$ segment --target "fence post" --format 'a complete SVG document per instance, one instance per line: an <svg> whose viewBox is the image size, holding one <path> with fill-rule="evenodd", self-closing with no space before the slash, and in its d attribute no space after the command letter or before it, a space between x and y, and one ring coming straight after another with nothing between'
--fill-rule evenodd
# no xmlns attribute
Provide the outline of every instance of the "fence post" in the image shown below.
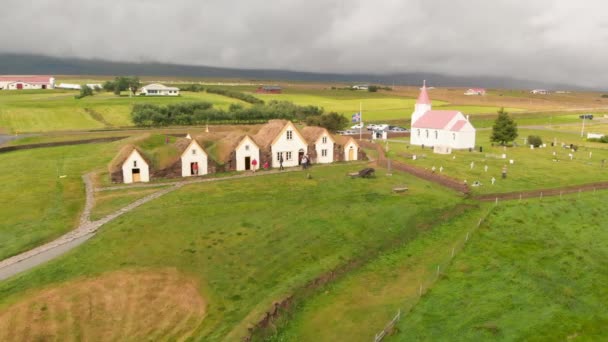
<svg viewBox="0 0 608 342"><path fill-rule="evenodd" d="M423 295L422 294L422 288L423 290L422 285L423 284L420 284L419 291L419 296Z"/></svg>
<svg viewBox="0 0 608 342"><path fill-rule="evenodd" d="M498 197L496 197L495 201L495 205L499 204L498 203Z"/></svg>
<svg viewBox="0 0 608 342"><path fill-rule="evenodd" d="M541 192L540 194L540 198L542 201L543 196L543 192Z"/></svg>
<svg viewBox="0 0 608 342"><path fill-rule="evenodd" d="M451 256L453 259L455 252L455 247L453 247L452 250Z"/></svg>
<svg viewBox="0 0 608 342"><path fill-rule="evenodd" d="M437 265L437 268L436 275L438 278L440 270L440 265Z"/></svg>
<svg viewBox="0 0 608 342"><path fill-rule="evenodd" d="M469 232L467 232L465 240L465 242L467 242L469 238Z"/></svg>
<svg viewBox="0 0 608 342"><path fill-rule="evenodd" d="M520 192L519 198L519 202L520 204L522 199L522 195Z"/></svg>

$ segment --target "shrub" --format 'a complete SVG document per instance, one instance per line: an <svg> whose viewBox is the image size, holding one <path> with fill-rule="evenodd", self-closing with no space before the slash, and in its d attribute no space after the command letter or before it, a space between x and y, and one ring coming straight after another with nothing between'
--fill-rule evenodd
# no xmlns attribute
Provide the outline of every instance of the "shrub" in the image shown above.
<svg viewBox="0 0 608 342"><path fill-rule="evenodd" d="M540 136L534 135L529 135L527 139L529 145L533 145L534 147L538 147L542 145L543 144L542 139Z"/></svg>

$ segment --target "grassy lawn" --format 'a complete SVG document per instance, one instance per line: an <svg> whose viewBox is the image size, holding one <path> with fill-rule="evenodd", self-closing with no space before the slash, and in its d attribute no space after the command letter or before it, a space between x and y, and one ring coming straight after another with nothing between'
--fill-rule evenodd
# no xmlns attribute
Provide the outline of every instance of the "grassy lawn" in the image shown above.
<svg viewBox="0 0 608 342"><path fill-rule="evenodd" d="M84 207L85 193L81 175L96 168L104 168L117 151L118 142L109 144L93 144L18 151L0 154L0 182L2 186L2 195L0 201L0 260L46 242L74 228L77 224L80 213ZM58 177L66 174L65 178Z"/></svg>
<svg viewBox="0 0 608 342"><path fill-rule="evenodd" d="M160 187L148 188L135 188L95 192L95 205L91 213L91 220L97 220L122 208L137 200L162 189L164 187L158 186Z"/></svg>
<svg viewBox="0 0 608 342"><path fill-rule="evenodd" d="M476 144L483 147L483 152L456 151L449 155L434 154L429 148L410 146L406 143L391 143L389 157L431 170L434 165L437 171L443 166L443 173L462 181L467 180L468 184L478 181L483 185L471 188L474 194L520 191L542 188L552 188L603 181L608 181L608 151L599 144L585 144L579 134L553 131L520 129L518 143L523 144L523 137L533 134L541 136L547 147L532 150L528 147L513 147L505 148L497 146L492 147L489 141L491 130L478 130ZM573 160L569 159L570 149L561 148L561 143L580 145L578 151L573 153ZM501 170L505 164L507 168L507 179L501 179ZM550 143L555 139L558 147L551 147ZM603 169L601 159L607 159L606 165ZM491 177L496 178L496 184L491 184ZM558 161L554 161L553 151ZM506 159L500 158L504 152ZM415 153L417 160L411 158ZM514 159L514 165L508 162ZM488 165L488 172L483 168Z"/></svg>
<svg viewBox="0 0 608 342"><path fill-rule="evenodd" d="M240 103L244 105L249 105L241 101L215 94L183 92L180 97L132 97L124 96L118 97L111 93L104 92L78 100L74 99L75 91L57 90L49 90L45 91L0 92L0 128L4 128L11 132L25 133L30 132L44 132L62 130L83 130L131 126L130 112L133 105L137 103L146 103L163 104L192 101L205 101L213 103L217 108L226 108L232 103Z"/></svg>
<svg viewBox="0 0 608 342"><path fill-rule="evenodd" d="M441 280L398 325L398 334L388 341L440 341L453 340L464 341L509 340L559 341L571 340L594 341L605 340L608 335L608 292L605 285L608 281L608 255L606 222L608 215L599 204L608 200L608 193L600 191L579 196L527 201L523 203L502 203L496 208Z"/></svg>
<svg viewBox="0 0 608 342"><path fill-rule="evenodd" d="M385 171L370 179L351 179L345 175L361 167L353 165L315 166L310 172L313 178L308 180L303 172L293 172L252 178L188 185L157 200L150 202L103 227L98 235L77 249L39 268L0 283L0 312L36 296L40 288L52 289L75 280L93 278L103 273L121 270L137 270L174 269L198 282L207 308L207 314L195 334L205 340L237 340L277 301L312 279L354 258L364 258L369 252L385 246L406 243L428 229L438 213L452 208L462 201L457 195L407 175L384 176ZM408 194L392 194L392 187L408 183L410 190ZM118 316L129 312L117 312Z"/></svg>
<svg viewBox="0 0 608 342"><path fill-rule="evenodd" d="M481 206L470 204L462 207L464 211L454 218L442 218L442 223L422 233L412 242L392 251L386 251L373 261L339 281L322 289L318 294L303 304L271 340L280 341L371 341L374 337L396 313L398 309L410 309L419 298L419 288L422 283L425 289L435 280L436 265L448 266L452 248L462 242L488 209L488 205Z"/></svg>

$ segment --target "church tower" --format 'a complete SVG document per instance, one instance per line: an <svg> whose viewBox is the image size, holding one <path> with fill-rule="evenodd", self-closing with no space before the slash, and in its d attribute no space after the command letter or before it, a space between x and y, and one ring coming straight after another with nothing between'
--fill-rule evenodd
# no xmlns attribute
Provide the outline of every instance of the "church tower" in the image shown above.
<svg viewBox="0 0 608 342"><path fill-rule="evenodd" d="M411 122L412 124L416 122L423 114L432 109L431 106L431 102L428 95L425 81L423 81L423 86L420 93L415 105L415 109L412 115Z"/></svg>

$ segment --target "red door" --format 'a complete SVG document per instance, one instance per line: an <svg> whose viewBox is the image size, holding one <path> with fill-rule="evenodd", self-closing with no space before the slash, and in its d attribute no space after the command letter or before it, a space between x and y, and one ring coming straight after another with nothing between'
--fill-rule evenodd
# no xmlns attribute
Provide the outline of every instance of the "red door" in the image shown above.
<svg viewBox="0 0 608 342"><path fill-rule="evenodd" d="M23 89L23 84L21 83L17 83L16 88L19 90Z"/></svg>

